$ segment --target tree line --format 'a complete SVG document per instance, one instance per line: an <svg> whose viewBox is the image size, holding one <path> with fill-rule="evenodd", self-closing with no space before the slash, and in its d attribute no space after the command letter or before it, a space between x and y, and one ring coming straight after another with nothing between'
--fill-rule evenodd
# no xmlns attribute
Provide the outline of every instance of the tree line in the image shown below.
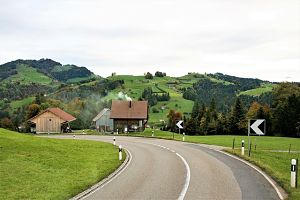
<svg viewBox="0 0 300 200"><path fill-rule="evenodd" d="M155 105L158 103L156 102L163 101L169 101L170 99L170 94L165 92L160 95L161 94L154 93L150 87L143 89L142 95L140 99L147 100L150 107Z"/></svg>
<svg viewBox="0 0 300 200"><path fill-rule="evenodd" d="M245 106L241 98L240 97L236 97L235 101L229 112L221 112L216 109L216 102L214 98L211 98L209 105L195 100L191 116L182 116L182 114L171 109L168 116L168 126L163 129L174 131L179 131L176 127L176 121L183 119L184 121L184 132L191 135L211 135L224 134L245 135L247 134L248 122L249 119L265 119L267 123L266 135L276 135L294 137L300 137L300 88L299 84L293 83L281 83L272 91L272 104L260 103L254 100L249 106Z"/></svg>

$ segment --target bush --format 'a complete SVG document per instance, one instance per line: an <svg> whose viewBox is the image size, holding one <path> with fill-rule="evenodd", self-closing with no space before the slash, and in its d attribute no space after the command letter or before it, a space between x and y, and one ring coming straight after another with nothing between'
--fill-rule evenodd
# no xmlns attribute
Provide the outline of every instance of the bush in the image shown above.
<svg viewBox="0 0 300 200"><path fill-rule="evenodd" d="M152 110L153 113L159 113L159 109L158 109L155 107L153 107Z"/></svg>

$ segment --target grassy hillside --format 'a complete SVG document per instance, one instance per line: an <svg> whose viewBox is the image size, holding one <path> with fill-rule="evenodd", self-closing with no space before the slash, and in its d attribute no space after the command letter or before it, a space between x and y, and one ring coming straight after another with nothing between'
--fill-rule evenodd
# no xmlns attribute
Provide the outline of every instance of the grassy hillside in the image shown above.
<svg viewBox="0 0 300 200"><path fill-rule="evenodd" d="M139 99L142 95L144 88L151 88L153 93L161 94L165 92L170 94L170 100L159 102L150 108L149 113L149 121L150 125L158 125L163 123L163 121L167 121L167 115L170 109L173 109L187 115L192 112L193 101L189 100L183 98L183 91L187 88L192 88L194 84L199 83L199 81L207 81L204 84L208 81L215 84L222 85L219 93L228 89L229 88L234 88L237 92L240 84L242 88L252 87L247 85L249 83L253 85L260 83L262 85L258 88L241 92L240 95L251 95L258 96L266 92L272 91L274 84L264 82L257 79L245 79L231 76L221 75L218 76L194 73L190 73L181 77L153 77L153 79L147 79L143 76L119 75L107 78L110 80L124 80L124 84L122 86L110 91L104 99L107 100L114 99L118 99L120 91L121 93L135 100ZM209 87L204 90L211 94L217 94L213 87L211 92ZM237 93L233 92L230 97L230 98L234 99ZM203 97L200 98L205 99L205 103L209 102L211 99ZM159 113L153 112L153 108ZM197 93L200 97L202 95ZM230 82L231 79L234 82ZM229 96L226 97L228 100Z"/></svg>
<svg viewBox="0 0 300 200"><path fill-rule="evenodd" d="M110 92L104 99L118 99L120 92L127 95L134 100L138 100L141 96L144 89L149 87L153 89L151 90L158 93L162 92L166 92L170 94L170 100L166 101L158 102L158 104L150 108L149 113L149 123L152 125L161 123L161 120L167 121L167 115L170 109L174 109L183 113L190 113L192 109L193 105L193 101L187 100L182 97L182 93L179 91L180 87L187 87L191 85L197 79L189 79L183 83L183 82L180 78L168 77L155 77L152 79L147 79L143 76L119 75L120 76L109 77L110 80L124 80L124 84L122 86L115 89ZM157 108L161 112L157 113L153 113L153 107Z"/></svg>
<svg viewBox="0 0 300 200"><path fill-rule="evenodd" d="M40 138L21 134L3 129L0 129L0 189L0 199L4 200L13 199L68 199L102 179L112 172L122 163L118 161L118 151L110 144L100 142L73 140L64 140Z"/></svg>
<svg viewBox="0 0 300 200"><path fill-rule="evenodd" d="M4 81L5 83L12 82L18 82L21 84L28 84L33 83L45 85L50 84L52 81L52 79L44 74L41 73L37 71L37 69L24 64L19 64L21 65L17 65L16 71L17 69L17 74L11 76Z"/></svg>
<svg viewBox="0 0 300 200"><path fill-rule="evenodd" d="M244 95L257 96L263 95L262 94L267 92L271 92L276 85L271 83L265 83L260 86L260 87L253 89L240 92L239 96L240 95Z"/></svg>
<svg viewBox="0 0 300 200"><path fill-rule="evenodd" d="M27 97L29 98L25 98L21 100L12 101L10 104L10 107L14 110L23 106L26 106L34 102L35 98L36 97Z"/></svg>

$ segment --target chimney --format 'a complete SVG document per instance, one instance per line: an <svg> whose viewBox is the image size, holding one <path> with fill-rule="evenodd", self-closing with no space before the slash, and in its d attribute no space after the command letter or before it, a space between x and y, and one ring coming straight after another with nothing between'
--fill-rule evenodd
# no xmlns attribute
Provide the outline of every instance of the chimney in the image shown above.
<svg viewBox="0 0 300 200"><path fill-rule="evenodd" d="M132 106L132 101L129 101L129 108L133 107Z"/></svg>

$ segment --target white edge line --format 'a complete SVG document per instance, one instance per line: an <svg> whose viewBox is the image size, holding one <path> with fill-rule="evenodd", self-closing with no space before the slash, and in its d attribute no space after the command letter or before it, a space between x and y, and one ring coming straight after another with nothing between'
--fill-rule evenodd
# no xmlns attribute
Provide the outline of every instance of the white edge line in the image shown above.
<svg viewBox="0 0 300 200"><path fill-rule="evenodd" d="M284 197L283 196L278 188L273 182L264 172L259 169L254 165L236 156L230 154L226 152L219 150L204 146L200 144L196 144L190 143L197 146L205 147L203 148L208 148L208 149L216 151L226 155L230 157L240 161L241 162L242 162L255 170L263 176L271 185L275 190L277 194L281 200L284 200Z"/></svg>
<svg viewBox="0 0 300 200"><path fill-rule="evenodd" d="M284 200L284 198L281 193L277 187L273 182L265 173L260 170L255 166L248 162L242 159L225 152L219 150L215 150L222 153L226 155L236 159L251 167L261 174L272 186L274 188L278 195L281 200Z"/></svg>
<svg viewBox="0 0 300 200"><path fill-rule="evenodd" d="M125 169L130 165L132 159L132 155L130 151L127 148L126 150L129 154L129 158L130 156L128 163L126 163L126 164L122 170L120 171L114 176L102 185L98 187L97 188L86 195L80 198L80 197L77 199L85 199L89 196L94 193L108 184L116 178L121 174L122 174Z"/></svg>
<svg viewBox="0 0 300 200"><path fill-rule="evenodd" d="M187 174L184 186L178 198L178 200L183 200L187 192L189 186L190 180L190 168L187 162L186 161L180 154L176 153L176 155L180 157L185 165L187 173Z"/></svg>

